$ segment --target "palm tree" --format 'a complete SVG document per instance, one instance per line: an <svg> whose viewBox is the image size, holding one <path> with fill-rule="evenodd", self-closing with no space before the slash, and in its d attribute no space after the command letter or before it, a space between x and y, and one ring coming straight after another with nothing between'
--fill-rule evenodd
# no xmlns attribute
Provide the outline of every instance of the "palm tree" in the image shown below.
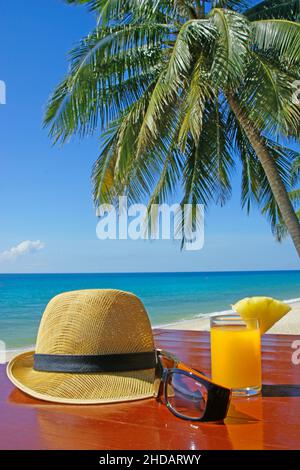
<svg viewBox="0 0 300 470"><path fill-rule="evenodd" d="M275 220L271 220L272 224L272 230L277 240L280 242L285 238L288 234L287 228L279 212L274 211L273 213L277 215ZM300 189L295 189L289 192L289 197L292 202L297 209L296 211L296 215L299 221L300 221ZM269 212L270 207L266 206L263 210L263 212Z"/></svg>
<svg viewBox="0 0 300 470"><path fill-rule="evenodd" d="M280 212L274 203L274 200L269 199L266 203L262 210L262 213L267 215L270 221L273 233L277 240L280 242L288 235L288 231ZM294 189L289 192L289 197L294 206L296 210L296 216L300 222L300 189ZM291 178L291 186L295 186L294 185L298 178L300 173L300 160L299 156L296 158L292 167Z"/></svg>
<svg viewBox="0 0 300 470"><path fill-rule="evenodd" d="M293 0L287 0L279 7L279 0L263 2L250 10L243 0L79 0L66 0L70 3L86 3L97 15L97 27L71 52L69 73L57 88L49 101L44 124L50 127L50 135L54 142L65 141L75 133L84 136L99 130L102 136L101 152L93 170L94 198L96 205L107 202L114 203L119 194L126 194L133 202L147 199L149 204L165 202L180 188L183 203L207 203L212 200L224 204L231 194L231 175L238 159L242 166L242 205L249 209L252 202L280 214L292 238L300 257L300 225L288 194L291 167L297 154L285 145L299 135L300 108L292 102L293 83L300 76L300 24L294 21L299 13Z"/></svg>

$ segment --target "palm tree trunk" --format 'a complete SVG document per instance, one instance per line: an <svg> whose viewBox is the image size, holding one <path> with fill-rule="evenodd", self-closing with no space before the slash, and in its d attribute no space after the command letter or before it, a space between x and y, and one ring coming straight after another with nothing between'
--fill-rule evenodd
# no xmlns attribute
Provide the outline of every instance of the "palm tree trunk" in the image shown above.
<svg viewBox="0 0 300 470"><path fill-rule="evenodd" d="M201 19L205 17L205 2L202 0L198 0L196 3L196 13L197 19Z"/></svg>
<svg viewBox="0 0 300 470"><path fill-rule="evenodd" d="M227 95L227 99L230 106L237 119L247 136L263 168L280 211L284 222L291 236L299 257L300 257L300 224L285 187L274 161L272 157L269 153L263 138L252 123L245 116L242 109L236 99L231 95Z"/></svg>

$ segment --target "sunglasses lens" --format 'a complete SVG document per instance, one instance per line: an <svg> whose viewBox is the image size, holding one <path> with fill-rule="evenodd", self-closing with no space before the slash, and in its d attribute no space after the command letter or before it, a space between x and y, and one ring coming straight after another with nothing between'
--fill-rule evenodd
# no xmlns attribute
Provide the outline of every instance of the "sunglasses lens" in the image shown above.
<svg viewBox="0 0 300 470"><path fill-rule="evenodd" d="M204 414L206 406L208 393L206 387L194 379L186 375L179 372L173 372L168 376L167 391L167 401L173 410L178 414L185 418L194 419L201 419Z"/></svg>

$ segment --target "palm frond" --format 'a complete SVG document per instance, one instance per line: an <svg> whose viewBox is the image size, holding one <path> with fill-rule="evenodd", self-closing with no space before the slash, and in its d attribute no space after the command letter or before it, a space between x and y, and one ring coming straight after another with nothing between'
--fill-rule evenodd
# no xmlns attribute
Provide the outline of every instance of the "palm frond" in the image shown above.
<svg viewBox="0 0 300 470"><path fill-rule="evenodd" d="M153 89L150 87L138 101L133 104L119 119L111 124L105 134L106 138L104 141L100 155L94 167L92 177L94 189L94 201L97 206L105 202L112 202L114 198L117 194L125 194L127 190L136 153L136 139ZM111 181L111 174L115 175Z"/></svg>
<svg viewBox="0 0 300 470"><path fill-rule="evenodd" d="M90 3L94 0L62 0L66 3L71 4L83 5L81 4L84 4Z"/></svg>
<svg viewBox="0 0 300 470"><path fill-rule="evenodd" d="M266 216L270 223L274 236L275 234L275 228L281 217L280 211L277 204L266 176L259 162L257 162L257 173L259 188L258 202L261 209L262 214ZM291 160L287 148L287 152L272 142L268 141L268 150L272 155L276 164L277 169L282 179L287 190L289 189L290 179Z"/></svg>
<svg viewBox="0 0 300 470"><path fill-rule="evenodd" d="M231 140L227 130L227 123L222 108L222 102L221 105L215 97L212 117L211 134L206 137L210 142L210 150L212 161L214 167L215 189L215 202L223 206L230 197L232 189L231 184L231 174L235 164L233 156L233 148ZM213 140L213 136L215 136L215 140Z"/></svg>
<svg viewBox="0 0 300 470"><path fill-rule="evenodd" d="M291 179L291 184L294 185L296 184L300 177L300 153L296 155L295 155L292 166Z"/></svg>
<svg viewBox="0 0 300 470"><path fill-rule="evenodd" d="M211 70L211 77L213 84L216 88L223 87L231 88L236 86L244 75L245 71L247 57L249 49L250 31L250 27L247 19L243 16L228 10L216 8L212 10L209 16L217 31L218 35L212 55L213 58Z"/></svg>
<svg viewBox="0 0 300 470"><path fill-rule="evenodd" d="M174 107L165 112L163 122L160 127L160 131L156 138L152 139L146 149L141 153L137 149L132 157L131 163L129 184L127 190L128 199L132 202L137 202L147 199L150 205L154 200L162 202L162 196L171 195L174 189L175 182L179 176L179 170L181 154L176 145L178 133L179 119L178 107ZM141 132L139 128L136 132Z"/></svg>
<svg viewBox="0 0 300 470"><path fill-rule="evenodd" d="M137 150L138 154L142 153L149 144L152 139L156 139L160 131L159 123L161 123L161 118L167 111L169 107L174 107L176 102L180 99L182 100L182 94L186 87L186 83L190 81L190 77L193 67L193 55L190 46L190 41L196 37L205 44L212 39L216 31L210 21L205 20L201 21L191 20L182 27L178 35L170 58L166 68L161 74L157 82L152 95L139 136L138 141Z"/></svg>
<svg viewBox="0 0 300 470"><path fill-rule="evenodd" d="M98 12L98 23L104 26L117 22L119 23L128 24L142 23L150 20L168 21L172 22L174 14L174 10L169 8L164 10L161 7L161 2L154 0L93 0L93 4L92 8Z"/></svg>
<svg viewBox="0 0 300 470"><path fill-rule="evenodd" d="M227 119L228 132L236 153L239 155L242 165L242 184L241 199L242 207L246 208L248 213L253 204L257 205L261 210L263 214L267 216L271 223L272 229L274 229L280 217L280 213L268 181L261 164L248 138L231 111ZM299 153L270 139L271 138L264 138L266 147L276 163L278 171L288 191L292 186L291 175L294 163L299 157Z"/></svg>
<svg viewBox="0 0 300 470"><path fill-rule="evenodd" d="M226 122L227 124L227 132L232 143L235 154L239 156L242 165L241 186L241 202L242 208L246 208L248 214L253 204L253 203L258 204L258 193L259 187L257 171L257 157L254 150L249 141L244 131L235 117L234 113L230 110L228 114Z"/></svg>
<svg viewBox="0 0 300 470"><path fill-rule="evenodd" d="M295 65L299 66L300 60L300 23L297 23L282 19L272 19L268 20L262 20L251 22L252 27L253 41L258 50L266 52L269 51L273 51L278 54L280 60L286 62L289 67Z"/></svg>
<svg viewBox="0 0 300 470"><path fill-rule="evenodd" d="M282 219L273 227L273 233L277 241L280 242L284 240L288 235L288 230ZM295 211L296 216L300 223L300 209Z"/></svg>
<svg viewBox="0 0 300 470"><path fill-rule="evenodd" d="M124 24L142 23L151 20L159 20L176 21L182 24L187 20L192 18L196 18L196 12L192 1L186 0L81 0L66 0L68 3L87 4L89 10L97 13L98 17L98 24L105 26L118 22Z"/></svg>
<svg viewBox="0 0 300 470"><path fill-rule="evenodd" d="M59 140L65 141L68 137L77 132L82 136L95 130L99 122L99 116L105 124L105 116L113 120L117 117L115 112L111 114L110 109L116 105L122 113L128 101L132 102L139 97L147 86L159 72L162 54L166 53L167 49L158 48L164 38L168 38L169 28L165 29L159 25L141 26L117 27L113 30L98 29L82 41L78 47L71 52L71 68L67 77L57 88L48 103L44 122L46 126L50 126L49 134L55 142Z"/></svg>
<svg viewBox="0 0 300 470"><path fill-rule="evenodd" d="M196 144L190 136L187 142L188 146L186 164L190 165L190 158L194 163L189 169L186 165L184 179L185 183L185 192L181 203L199 203L208 204L210 200L214 200L223 204L230 195L231 191L230 178L230 173L234 164L232 157L232 146L228 135L226 132L226 125L217 101L211 101L206 103L201 134L199 140Z"/></svg>
<svg viewBox="0 0 300 470"><path fill-rule="evenodd" d="M200 138L202 127L202 122L206 101L212 99L213 93L209 81L209 74L205 63L205 59L203 55L200 55L199 59L197 60L192 74L190 84L182 108L182 113L181 124L178 137L178 141L181 148L184 150L187 140L188 134L190 133L196 145Z"/></svg>
<svg viewBox="0 0 300 470"><path fill-rule="evenodd" d="M276 212L276 217L272 216L272 230L274 235L276 239L280 242L288 236L288 232L287 228L279 211ZM291 201L295 209L296 215L300 222L300 189L292 190L288 193ZM271 200L263 207L262 212L265 214L267 214L274 210Z"/></svg>
<svg viewBox="0 0 300 470"><path fill-rule="evenodd" d="M231 9L238 12L242 12L247 8L248 8L250 3L252 3L248 0L213 0L211 3L213 8L224 8Z"/></svg>
<svg viewBox="0 0 300 470"><path fill-rule="evenodd" d="M288 74L277 68L274 64L259 53L255 52L251 52L247 66L246 73L246 77L238 93L240 102L242 103L250 121L254 123L259 130L277 136L284 135L288 137L297 135L299 126L300 114L300 108L293 103L293 79Z"/></svg>
<svg viewBox="0 0 300 470"><path fill-rule="evenodd" d="M117 194L117 189L114 183L114 169L116 158L116 143L118 134L122 121L123 120L118 120L117 122L112 122L104 134L103 137L100 157L96 161L93 167L92 173L93 195L95 206L97 207L101 204L108 204L114 202Z"/></svg>
<svg viewBox="0 0 300 470"><path fill-rule="evenodd" d="M274 18L272 19L286 19L294 21L298 21L300 18L300 4L299 0L264 0L259 3L253 7L244 12L244 15L252 21L257 20Z"/></svg>

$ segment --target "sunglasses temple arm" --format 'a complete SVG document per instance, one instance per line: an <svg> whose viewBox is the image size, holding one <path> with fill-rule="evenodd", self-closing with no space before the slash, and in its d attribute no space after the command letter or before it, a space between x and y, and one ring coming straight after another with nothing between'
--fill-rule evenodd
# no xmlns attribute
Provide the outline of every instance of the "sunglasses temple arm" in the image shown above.
<svg viewBox="0 0 300 470"><path fill-rule="evenodd" d="M155 369L154 390L154 394L153 392L154 397L158 399L161 395L162 394L163 382L164 368L161 361L160 356L161 351L160 350L156 350L156 365Z"/></svg>
<svg viewBox="0 0 300 470"><path fill-rule="evenodd" d="M207 381L207 382L214 383L212 380L203 373L195 369L191 368L185 364L181 362L180 361L177 365L178 368L184 370L184 371L192 373L197 376Z"/></svg>

